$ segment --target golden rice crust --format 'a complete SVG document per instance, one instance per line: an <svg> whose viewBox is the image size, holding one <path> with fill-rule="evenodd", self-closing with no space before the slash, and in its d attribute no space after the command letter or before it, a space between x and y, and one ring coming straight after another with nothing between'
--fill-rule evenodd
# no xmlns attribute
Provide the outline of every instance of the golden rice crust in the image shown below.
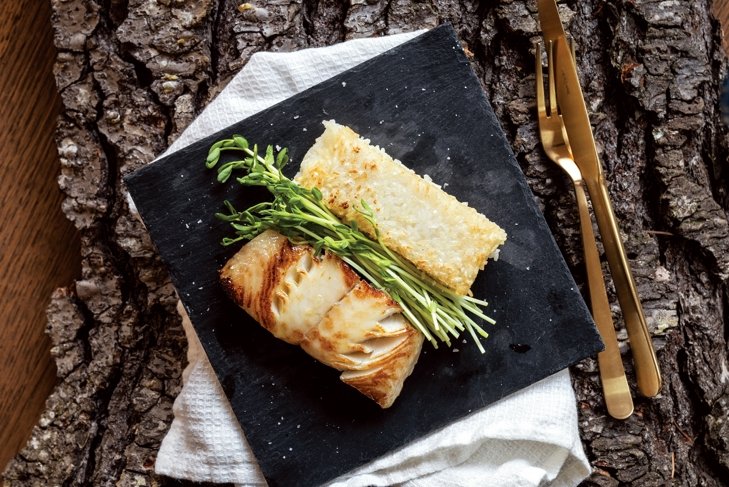
<svg viewBox="0 0 729 487"><path fill-rule="evenodd" d="M325 203L338 217L346 221L355 221L364 232L374 238L374 229L357 210L363 199L373 210L383 243L439 282L460 294L467 294L479 271L484 268L488 257L507 239L505 231L472 208L448 194L435 184L424 179L349 128L332 121L325 121L325 130L304 157L296 181L304 187L316 187L321 191Z"/></svg>

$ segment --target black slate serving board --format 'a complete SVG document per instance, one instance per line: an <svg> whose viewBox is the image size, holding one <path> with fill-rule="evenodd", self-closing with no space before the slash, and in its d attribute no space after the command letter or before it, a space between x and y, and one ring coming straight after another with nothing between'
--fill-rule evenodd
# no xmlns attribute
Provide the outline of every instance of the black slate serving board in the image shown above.
<svg viewBox="0 0 729 487"><path fill-rule="evenodd" d="M435 29L128 176L128 188L169 271L208 356L271 486L319 485L402 446L599 351L602 346L592 320L507 143L501 129L450 25ZM236 185L215 183L214 172L203 167L209 145L236 132L261 145L274 144L288 147L293 160L285 172L293 176L302 157L323 129L321 121L328 118L346 124L419 173L425 174L505 228L509 236L497 262L490 262L473 287L474 294L491 302L487 312L497 320L482 356L469 339L436 351L428 344L394 407L384 411L337 379L339 373L314 361L299 349L273 338L225 297L217 281L217 271L238 248L222 248L219 240L230 233L226 225L212 217L228 198L240 209L267 197L266 192L242 190Z"/></svg>

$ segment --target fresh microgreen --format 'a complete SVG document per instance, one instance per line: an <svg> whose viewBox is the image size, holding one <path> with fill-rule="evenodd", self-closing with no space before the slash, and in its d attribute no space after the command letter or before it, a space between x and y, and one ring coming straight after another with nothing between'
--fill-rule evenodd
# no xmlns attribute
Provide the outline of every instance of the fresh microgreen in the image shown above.
<svg viewBox="0 0 729 487"><path fill-rule="evenodd" d="M287 148L274 153L274 148L269 145L261 156L257 145L252 145L242 136L236 135L229 139L221 140L212 145L206 160L206 167L210 169L216 167L225 151L240 154L243 158L222 163L217 169L217 180L227 182L234 173L243 175L234 178L243 186L259 186L267 188L273 196L273 200L262 202L239 212L229 201L225 202L226 212L215 214L218 218L229 223L235 231L235 237L226 237L221 241L225 246L251 239L270 228L286 236L294 244L309 244L318 255L325 250L338 256L376 287L386 292L401 306L404 316L437 348L439 340L451 346L451 341L467 330L481 352L485 351L479 339L488 337L488 333L475 321L474 316L493 324L494 320L485 315L480 309L488 304L474 297L457 294L433 280L409 262L386 247L381 241L374 212L365 201L361 201L359 211L375 230L375 239L371 238L360 231L355 222L344 223L328 209L322 200L322 193L316 188L304 188L283 174L282 169L288 161Z"/></svg>

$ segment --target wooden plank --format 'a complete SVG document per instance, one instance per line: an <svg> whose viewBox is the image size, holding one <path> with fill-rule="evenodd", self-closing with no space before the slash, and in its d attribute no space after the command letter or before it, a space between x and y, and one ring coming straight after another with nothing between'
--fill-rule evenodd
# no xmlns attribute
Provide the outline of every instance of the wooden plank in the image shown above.
<svg viewBox="0 0 729 487"><path fill-rule="evenodd" d="M718 19L722 27L722 36L724 49L729 55L729 35L726 34L729 32L729 0L716 0L713 5L712 10L713 15Z"/></svg>
<svg viewBox="0 0 729 487"><path fill-rule="evenodd" d="M55 55L50 24L50 6L48 2L25 0L17 2L5 2L0 20L0 207L2 211L2 228L0 232L0 346L0 470L23 445L44 406L45 400L55 383L55 369L49 353L50 343L44 332L46 323L45 310L53 289L70 283L79 268L79 246L76 231L59 209L63 197L57 185L58 164L53 135L60 101L51 72Z"/></svg>

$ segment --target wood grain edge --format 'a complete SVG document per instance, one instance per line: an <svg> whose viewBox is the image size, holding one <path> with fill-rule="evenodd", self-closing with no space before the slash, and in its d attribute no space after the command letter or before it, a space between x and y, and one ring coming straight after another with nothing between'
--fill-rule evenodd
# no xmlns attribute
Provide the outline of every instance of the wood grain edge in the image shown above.
<svg viewBox="0 0 729 487"><path fill-rule="evenodd" d="M79 270L79 246L77 232L61 212L62 195L56 181L59 168L53 135L58 112L59 98L52 75L55 53L52 40L49 3L26 0L5 5L0 20L0 178L0 206L4 215L0 235L0 309L3 325L0 329L0 466L4 466L24 444L44 407L46 398L56 383L55 367L49 353L50 341L45 333L46 309L53 289L70 283Z"/></svg>

